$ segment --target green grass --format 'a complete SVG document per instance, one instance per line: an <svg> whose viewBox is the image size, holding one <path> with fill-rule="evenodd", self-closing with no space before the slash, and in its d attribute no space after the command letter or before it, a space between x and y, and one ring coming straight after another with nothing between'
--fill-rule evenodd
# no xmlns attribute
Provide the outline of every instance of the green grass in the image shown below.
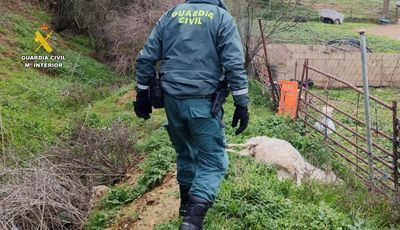
<svg viewBox="0 0 400 230"><path fill-rule="evenodd" d="M331 168L346 181L341 185L331 185L314 182L305 183L298 188L290 181L279 181L273 168L267 165L256 163L251 159L230 155L230 165L229 170L221 187L217 200L207 216L205 224L205 229L389 229L397 220L391 214L395 213L387 202L378 198L371 198L366 189L350 175L341 162L332 159L329 153L320 140L302 135L303 130L301 125L284 118L275 117L264 107L257 105L251 107L252 118L250 126L243 136L233 136L231 128L227 128L227 135L234 144L251 136L264 135L288 140L294 146L311 162L315 165L326 169ZM181 221L177 219L160 225L155 229L176 229ZM261 94L253 84L252 91L252 97L257 101ZM226 118L231 117L232 108L227 104L227 114Z"/></svg>
<svg viewBox="0 0 400 230"><path fill-rule="evenodd" d="M323 90L321 89L315 89L312 91L343 111L363 121L365 120L364 97L360 96L352 90L340 89ZM391 135L393 131L393 115L392 110L381 105L372 100L370 100L372 127ZM371 88L369 93L391 106L393 101L400 103L400 90L393 88ZM357 122L337 111L333 113L333 117L354 130L358 129L358 132L364 136L366 135L365 127L361 125ZM376 143L387 149L391 152L392 146L392 142L374 133L373 134L373 138ZM354 141L355 139L351 133L338 126L337 128L340 132ZM319 109L325 105L318 100L314 100L313 106ZM322 115L310 108L311 114L316 118L320 118ZM400 108L398 108L398 115L400 112ZM348 147L352 149L355 147Z"/></svg>
<svg viewBox="0 0 400 230"><path fill-rule="evenodd" d="M345 23L350 22L364 22L377 23L379 18L382 16L383 2L382 0L354 0L350 1L344 0L304 0L294 8L290 10L288 20L292 20L292 16L301 16L305 17L310 21L320 21L319 10L324 9L333 9L345 15ZM277 18L282 15L282 12L286 12L288 8L287 2L293 7L293 1L266 0L262 0L262 8L260 12L264 18L269 19ZM390 16L393 22L395 17L396 1L391 1Z"/></svg>
<svg viewBox="0 0 400 230"><path fill-rule="evenodd" d="M51 43L56 55L64 55L66 59L63 63L63 68L46 71L30 68L25 68L21 59L21 55L35 55L34 50L37 45L34 40L34 33L42 23L50 24L50 17L46 12L31 9L30 14L30 19L16 13L8 12L3 16L7 22L2 29L6 42L1 44L0 53L0 102L4 128L5 146L10 152L17 151L22 159L33 157L42 151L46 145L53 143L58 137L67 133L72 123L79 117L83 117L82 112L90 104L109 96L121 85L127 82L125 78L116 75L105 65L86 55L91 48L86 46L89 40L82 36L74 36L73 40L63 40L62 36L55 33L53 37L57 39ZM40 51L36 55L45 55L44 51Z"/></svg>
<svg viewBox="0 0 400 230"><path fill-rule="evenodd" d="M306 184L300 187L295 187L291 181L278 181L274 169L268 166L254 162L247 158L240 158L230 156L231 165L223 183L216 202L207 215L205 223L205 229L379 229L380 225L372 220L367 221L360 217L358 213L348 213L343 211L336 205L341 198L338 192L333 189L323 185L315 183ZM174 220L174 221L157 226L156 229L175 229L179 226L180 220Z"/></svg>
<svg viewBox="0 0 400 230"><path fill-rule="evenodd" d="M115 102L130 90L133 86L124 86L118 90L111 96L94 104L92 108L86 109L84 117L79 119L85 120L85 123L92 127L103 128L108 126L114 121L122 121L126 122L136 130L137 142L136 149L147 157L139 166L142 172L133 188L125 184L115 186L111 190L101 201L97 208L91 214L84 229L104 229L111 224L117 217L121 208L128 204L150 189L157 185L163 179L164 175L174 167L175 153L169 141L168 135L163 126L165 119L164 110L155 110L152 114L151 120L145 121L136 117L132 110L132 101L125 101L122 105Z"/></svg>
<svg viewBox="0 0 400 230"><path fill-rule="evenodd" d="M312 91L321 97L328 100L332 104L337 106L346 112L352 114L356 117L356 109L358 103L359 110L357 118L363 119L364 113L364 98L361 94L361 96L353 90L347 89L331 89L327 90L321 89L313 89ZM387 124L391 125L392 121L391 110L384 107L371 99L370 101L372 121L379 119L379 123L387 123L386 126L385 131L389 131L393 128ZM396 88L370 88L370 95L375 97L382 101L391 106L393 101L400 103L400 89Z"/></svg>
<svg viewBox="0 0 400 230"><path fill-rule="evenodd" d="M383 0L354 0L350 1L344 0L306 0L305 3L314 7L312 8L328 8L333 9L345 14L346 20L355 21L364 21L362 20L376 21L381 15L382 10L383 6ZM395 12L395 7L396 1L391 1L391 17L394 18Z"/></svg>
<svg viewBox="0 0 400 230"><path fill-rule="evenodd" d="M91 214L84 229L104 229L111 224L113 220L117 217L119 211L124 205L133 201L141 195L158 184L162 180L164 176L174 165L175 153L172 147L167 144L167 146L161 147L162 140L168 140L164 130L157 130L149 135L158 135L154 133L160 133L159 137L163 139L158 139L158 143L151 141L146 144L145 150L150 151L149 143L151 145L155 144L159 146L157 149L150 152L145 161L139 166L143 171L143 172L138 179L137 183L133 188L125 185L112 188L106 196L101 201L95 210Z"/></svg>
<svg viewBox="0 0 400 230"><path fill-rule="evenodd" d="M68 40L69 42L69 47L73 50L77 52L85 54L87 56L89 56L93 51L91 48L91 44L90 40L87 36L83 35L69 34L61 34L61 36L64 40Z"/></svg>
<svg viewBox="0 0 400 230"><path fill-rule="evenodd" d="M70 110L64 106L61 99L60 94L67 82L61 79L54 79L50 80L36 71L31 70L27 70L22 72L15 72L9 75L10 79L0 81L0 88L2 88L2 95L1 103L5 134L6 141L14 148L23 149L30 153L37 152L43 144L52 142L62 131L69 122L69 118L64 113Z"/></svg>
<svg viewBox="0 0 400 230"><path fill-rule="evenodd" d="M304 130L301 124L293 122L283 117L275 117L267 105L268 95L263 95L258 84L251 81L251 95L253 104L250 109L251 115L251 122L249 127L241 136L235 136L233 128L229 126L233 111L231 98L225 106L226 114L224 120L227 125L226 132L229 143L240 143L253 136L262 135L279 138L287 140L294 146L311 162L315 165L325 169L332 169L345 180L345 184L333 186L312 182L306 183L299 187L294 186L291 181L278 181L274 167L256 163L253 160L230 155L230 167L223 183L216 203L207 216L206 223L206 229L351 229L389 229L390 225L396 221L396 212L390 209L388 202L370 196L365 188L350 175L342 163L331 158L322 141L308 136L304 136ZM124 184L114 187L109 194L104 197L100 204L90 217L85 229L103 229L117 221L119 216L124 215L122 208L132 202L140 195L158 184L166 173L173 168L175 157L166 132L162 127L165 117L163 110L156 110L149 121L138 120L130 111L130 103L126 102L122 105L116 105L114 101L127 92L129 88L124 87L108 98L98 102L91 108L87 110L88 123L97 127L104 127L114 120L124 120L130 121L132 126L137 128L139 138L137 148L148 156L141 166L143 171L134 188ZM176 229L181 221L177 219L161 225L156 229Z"/></svg>
<svg viewBox="0 0 400 230"><path fill-rule="evenodd" d="M317 22L310 22L306 23L300 23L295 28L276 34L271 37L271 41L275 43L309 44L322 44L335 39L344 39L349 38L360 39L357 30L362 28L367 29L375 27L377 25L365 23L345 23L341 25L326 24ZM400 53L400 41L376 35L367 34L367 44L374 52L393 53Z"/></svg>
<svg viewBox="0 0 400 230"><path fill-rule="evenodd" d="M382 16L383 2L382 0L354 0L350 1L342 0L327 0L323 1L307 0L306 3L315 2L320 5L325 6L329 8L337 10L341 12L346 16L347 20L355 21L359 21L366 20L375 21ZM391 4L390 9L390 15L393 20L395 13L396 6L396 1L390 1Z"/></svg>
<svg viewBox="0 0 400 230"><path fill-rule="evenodd" d="M352 90L338 89L325 90L319 89L314 89L313 92L323 98L329 100L329 103L337 107L341 110L357 118L362 121L365 121L364 104L364 97L360 96ZM391 136L393 132L393 115L391 110L386 108L371 100L370 102L371 108L371 117L372 127ZM365 149L367 149L367 142L363 140L336 123L336 132L342 135L332 134L329 137L346 146L347 148L356 153L364 159L368 158L366 153L355 146L341 136L343 136ZM371 88L370 93L390 105L392 105L392 101L400 102L400 90L393 88ZM366 137L366 132L365 125L360 124L354 120L336 110L333 114L333 118L360 134L362 137ZM379 135L375 132L372 132L372 142L384 149L391 154L393 151L393 145L391 141ZM391 158L377 147L373 147L372 151L374 155L384 159L391 164ZM388 175L392 175L393 171L386 166L374 159L375 166ZM311 108L307 110L314 118L321 119L322 115ZM320 110L325 104L317 100L313 100L313 106ZM393 185L379 173L375 173L376 177L389 184ZM352 159L356 162L360 161L350 154L346 154L348 158ZM308 123L315 124L316 120L310 118ZM368 169L366 164L360 164L364 169ZM346 153L338 147L343 153ZM400 112L399 107L397 112Z"/></svg>

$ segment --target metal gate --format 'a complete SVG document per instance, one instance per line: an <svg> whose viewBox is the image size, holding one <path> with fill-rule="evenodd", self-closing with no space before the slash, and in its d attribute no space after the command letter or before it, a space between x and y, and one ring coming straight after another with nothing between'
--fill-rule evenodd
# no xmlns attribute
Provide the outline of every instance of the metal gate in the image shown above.
<svg viewBox="0 0 400 230"><path fill-rule="evenodd" d="M362 106L363 91L338 77L329 74L319 70L309 65L307 59L304 64L298 101L296 118L304 123L308 130L307 135L313 135L317 137L323 136L327 147L331 150L333 156L344 160L350 167L354 174L362 180L368 186L386 194L389 190L399 195L399 161L398 157L399 149L399 123L397 103L395 100L389 104L373 96L369 96L373 107L373 150L371 154L367 149L367 141L365 128L366 124L362 111ZM325 87L317 89L310 89L307 84L311 72L315 76L327 78L327 83ZM345 94L343 100L339 99L339 91L333 91L329 89L330 84L337 86L339 83L342 89L341 94ZM331 109L335 111L335 115L330 114ZM373 164L371 166L369 159Z"/></svg>

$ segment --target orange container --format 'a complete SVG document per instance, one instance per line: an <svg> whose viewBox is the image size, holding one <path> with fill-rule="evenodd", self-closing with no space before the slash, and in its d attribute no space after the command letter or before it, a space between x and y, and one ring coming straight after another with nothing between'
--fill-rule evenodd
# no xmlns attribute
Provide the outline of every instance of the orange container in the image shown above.
<svg viewBox="0 0 400 230"><path fill-rule="evenodd" d="M279 81L280 89L280 96L281 94L279 105L279 110L277 114L278 115L285 115L290 116L293 120L296 116L296 114L298 95L298 82L296 81Z"/></svg>

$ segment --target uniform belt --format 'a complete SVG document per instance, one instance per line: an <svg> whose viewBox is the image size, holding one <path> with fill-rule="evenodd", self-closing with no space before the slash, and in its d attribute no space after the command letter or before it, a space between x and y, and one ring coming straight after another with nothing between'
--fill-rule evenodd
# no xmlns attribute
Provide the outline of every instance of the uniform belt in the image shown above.
<svg viewBox="0 0 400 230"><path fill-rule="evenodd" d="M166 93L168 95L172 97L174 97L178 99L207 99L211 101L213 101L213 100L215 97L215 93L209 94L210 95L200 96L186 97L182 97L174 95L173 95Z"/></svg>
<svg viewBox="0 0 400 230"><path fill-rule="evenodd" d="M215 93L214 93L212 94L211 94L201 97L202 99L206 99L210 101L213 101L215 97Z"/></svg>

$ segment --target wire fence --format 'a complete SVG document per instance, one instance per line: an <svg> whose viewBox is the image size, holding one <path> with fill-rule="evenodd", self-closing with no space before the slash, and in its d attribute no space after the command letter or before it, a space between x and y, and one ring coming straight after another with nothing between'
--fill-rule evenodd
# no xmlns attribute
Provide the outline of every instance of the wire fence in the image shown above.
<svg viewBox="0 0 400 230"><path fill-rule="evenodd" d="M287 44L268 44L269 61L272 66L276 66L277 70L276 75L276 79L283 80L300 79L302 65L307 58L311 66L323 71L335 75L340 79L350 83L355 86L362 86L361 76L361 65L362 67L359 48L353 47L353 50L344 50L344 48L328 45L309 45ZM369 82L369 86L384 87L400 87L400 54L374 53L368 53L368 72L370 73ZM326 85L328 79L311 70L310 75L316 85L322 87ZM338 82L330 82L331 88L344 86Z"/></svg>
<svg viewBox="0 0 400 230"><path fill-rule="evenodd" d="M344 160L348 164L355 175L371 188L386 194L393 192L399 195L399 129L398 106L396 101L388 103L374 96L370 96L373 139L373 149L371 153L368 150L367 145L366 124L364 114L364 95L362 89L358 88L352 84L330 74L324 72L310 65L307 59L303 67L298 103L297 115L297 119L303 122L306 127L313 131L308 133L308 135L322 135L325 140L326 146L330 149L334 156ZM325 86L317 89L311 89L304 83L317 76L319 78L325 78L326 82ZM331 89L333 84L335 88L339 87L342 90Z"/></svg>

